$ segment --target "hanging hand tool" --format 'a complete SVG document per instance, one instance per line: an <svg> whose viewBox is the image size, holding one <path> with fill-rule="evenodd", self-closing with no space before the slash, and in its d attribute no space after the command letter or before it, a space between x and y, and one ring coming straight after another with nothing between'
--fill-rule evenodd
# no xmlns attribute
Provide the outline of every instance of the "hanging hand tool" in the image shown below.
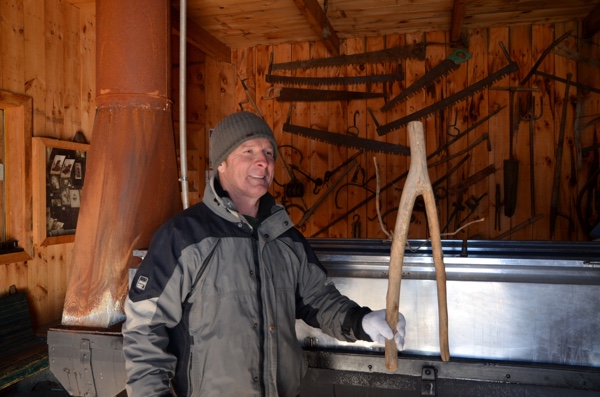
<svg viewBox="0 0 600 397"><path fill-rule="evenodd" d="M276 84L298 86L329 86L369 84L393 82L404 80L404 74L401 70L395 73L376 75L344 76L332 77L315 77L293 76L285 76L270 74L270 72L264 76L267 83Z"/></svg>
<svg viewBox="0 0 600 397"><path fill-rule="evenodd" d="M456 229L459 229L476 210L478 207L480 203L488 194L487 192L486 192L481 195L482 196L476 197L473 195L469 196L465 202L465 206L469 208L469 212L461 221L460 219L457 225L456 224Z"/></svg>
<svg viewBox="0 0 600 397"><path fill-rule="evenodd" d="M385 104L381 109L381 111L387 111L393 108L397 104L420 91L433 85L444 76L450 73L459 67L461 63L465 62L471 58L471 55L465 50L459 48L427 72L420 78L404 90L398 95Z"/></svg>
<svg viewBox="0 0 600 397"><path fill-rule="evenodd" d="M343 146L362 150L404 155L406 156L410 155L410 151L409 147L395 144L362 138L345 134L333 133L326 131L290 124L292 109L291 105L288 117L282 128L284 132L296 134L306 137L310 139L316 140L339 146Z"/></svg>
<svg viewBox="0 0 600 397"><path fill-rule="evenodd" d="M284 185L284 192L287 197L294 198L300 198L304 196L305 189L304 188L304 184L297 179L298 178L293 177L288 183Z"/></svg>
<svg viewBox="0 0 600 397"><path fill-rule="evenodd" d="M444 187L440 186L443 182L447 180L470 158L470 154L467 154L453 166L442 176L432 183L432 188L433 188L436 199L442 199L448 197L448 191ZM428 165L428 168L432 166Z"/></svg>
<svg viewBox="0 0 600 397"><path fill-rule="evenodd" d="M536 88L512 86L507 87L492 87L489 89L498 90L504 90L509 92L509 159L504 160L504 212L505 216L512 217L516 209L517 194L518 188L519 162L516 158L514 150L514 141L519 122L519 118L515 116L515 102L514 97L516 92L525 91L540 91Z"/></svg>
<svg viewBox="0 0 600 397"><path fill-rule="evenodd" d="M418 195L423 196L425 202L436 277L438 304L440 352L443 361L448 361L450 357L448 338L448 319L446 285L446 277L438 218L433 191L427 170L426 153L423 125L421 122L411 122L408 126L409 140L412 154L407 179L401 197L391 247L389 271L388 288L386 299L386 318L391 329L395 331L398 318L400 290L403 260L407 241L409 222L415 200ZM398 362L398 352L393 336L391 340L386 339L385 348L385 360L386 368L390 371L396 371Z"/></svg>
<svg viewBox="0 0 600 397"><path fill-rule="evenodd" d="M451 222L455 219L459 219L459 213L463 211L465 207L462 202L462 196L463 198L462 192L459 192L459 193L456 200L452 205L454 208L445 225L441 230L441 234L445 233Z"/></svg>
<svg viewBox="0 0 600 397"><path fill-rule="evenodd" d="M535 95L530 95L528 110L527 115L522 120L529 122L529 137L530 173L530 208L532 217L536 215L536 203L535 196L536 196L534 171L535 165L534 137L535 127L535 122L541 118L543 114L543 96L540 97L540 113L537 117L535 114L536 104Z"/></svg>
<svg viewBox="0 0 600 397"><path fill-rule="evenodd" d="M340 194L341 191L346 187L355 186L360 188L370 193L375 193L375 191L367 186L365 183L358 183L354 180L357 176L357 172L363 168L359 164L357 168L353 177L353 181L344 184L336 191L334 199L334 203L336 208L338 209L342 209L342 205L339 205L338 198Z"/></svg>
<svg viewBox="0 0 600 397"><path fill-rule="evenodd" d="M316 210L323 201L358 163L355 158L351 163L335 182L330 186L328 188L318 199L311 208L306 211L297 226L301 227L306 221Z"/></svg>
<svg viewBox="0 0 600 397"><path fill-rule="evenodd" d="M298 197L304 207L306 207L303 197L304 193L304 186L298 181L290 167L285 159L285 156L276 156L283 165L284 169L290 178L290 182L285 186L287 192L288 191L291 193L296 193L293 195L289 195L289 197ZM303 153L299 152L301 156L301 158Z"/></svg>
<svg viewBox="0 0 600 397"><path fill-rule="evenodd" d="M400 70L395 73L376 75L348 76L324 77L285 76L272 74L273 68L273 53L270 54L270 63L268 72L265 77L267 83L287 85L310 86L348 85L382 83L400 81L404 79L404 73Z"/></svg>
<svg viewBox="0 0 600 397"><path fill-rule="evenodd" d="M532 76L537 70L537 69L541 64L545 58L552 50L555 47L568 37L572 32L572 30L566 32L557 39L550 44L542 53L537 60L534 65L525 77L521 80L520 85L523 86Z"/></svg>
<svg viewBox="0 0 600 397"><path fill-rule="evenodd" d="M443 163L453 159L471 150L477 146L481 143L485 141L487 144L487 149L490 153L492 149L491 147L491 143L489 138L489 134L487 133L482 133L480 137L476 140L472 142L465 148L459 151L441 159L428 165L429 167L436 166Z"/></svg>
<svg viewBox="0 0 600 397"><path fill-rule="evenodd" d="M552 52L555 54L571 59L579 63L583 63L587 64L591 66L598 67L600 68L600 61L586 56L570 48L564 46L558 45Z"/></svg>
<svg viewBox="0 0 600 397"><path fill-rule="evenodd" d="M434 158L460 139L486 121L497 114L507 106L502 106L497 108L491 113L464 131L458 134L451 140L440 146L433 152L427 156L427 160ZM375 197L375 194L373 193L333 220L315 233L314 233L309 237L316 237L333 225L342 220L359 208L366 204ZM407 176L407 172L404 173L395 178L380 189L380 193L395 185ZM428 165L429 168L432 165Z"/></svg>
<svg viewBox="0 0 600 397"><path fill-rule="evenodd" d="M313 194L318 194L320 190L323 185L323 179L319 178L314 178L300 169L299 167L293 164L290 164L290 169L291 167L292 171L297 171L311 181L314 185Z"/></svg>
<svg viewBox="0 0 600 397"><path fill-rule="evenodd" d="M246 94L248 98L248 100L253 106L258 115L262 118L263 116L253 97L249 91L249 90L245 82L247 79L242 79L242 78L238 73L238 76ZM241 106L242 102L241 104L240 102L240 108Z"/></svg>
<svg viewBox="0 0 600 397"><path fill-rule="evenodd" d="M598 148L595 148L592 160L590 161L589 176L587 180L578 194L577 199L576 211L580 226L584 231L586 236L590 236L593 229L598 223L600 211L600 201L598 191L600 187L598 176L600 176L600 157L598 153ZM593 138L593 146L597 146L597 135L595 134ZM584 196L587 196L587 200L584 209L583 200Z"/></svg>
<svg viewBox="0 0 600 397"><path fill-rule="evenodd" d="M327 184L331 177L341 169L364 153L365 152L361 150L356 153L347 159L338 166L332 170L331 171L327 170L324 175L323 180L324 183Z"/></svg>
<svg viewBox="0 0 600 397"><path fill-rule="evenodd" d="M578 82L570 81L569 83L570 85L575 87L584 91L588 91L596 93L600 93L600 89L589 85L580 83ZM567 84L567 80L558 76L539 71L536 71L535 74L540 76L546 78L557 81L563 83Z"/></svg>
<svg viewBox="0 0 600 397"><path fill-rule="evenodd" d="M516 232L534 223L543 218L543 214L539 214L535 216L530 218L529 218L523 222L517 225L505 232L498 235L493 238L493 240L499 240L511 235L511 234Z"/></svg>
<svg viewBox="0 0 600 397"><path fill-rule="evenodd" d="M574 187L576 187L578 183L576 167L576 157L573 139L568 138L567 141L570 151L570 164L571 166L569 178L569 186L573 188Z"/></svg>
<svg viewBox="0 0 600 397"><path fill-rule="evenodd" d="M501 230L501 206L502 208L501 199L501 191L500 184L496 184L495 199L495 221L494 230Z"/></svg>
<svg viewBox="0 0 600 397"><path fill-rule="evenodd" d="M509 136L509 159L505 159L503 164L504 166L504 215L508 217L512 217L516 209L518 182L518 175L519 161L515 158L513 146L514 144L515 131L514 100L515 90L508 87L510 89L509 110L510 127ZM517 87L511 87L516 89Z"/></svg>
<svg viewBox="0 0 600 397"><path fill-rule="evenodd" d="M360 215L356 214L355 213L353 217L352 228L352 238L361 238L361 230Z"/></svg>
<svg viewBox="0 0 600 397"><path fill-rule="evenodd" d="M576 169L579 170L582 164L582 157L581 136L581 132L580 123L581 115L583 104L583 95L580 89L577 92L577 99L575 111L573 131L574 141L575 146L574 150L575 156Z"/></svg>
<svg viewBox="0 0 600 397"><path fill-rule="evenodd" d="M572 74L568 72L566 81L565 92L563 99L561 121L556 151L555 162L550 211L550 239L552 239L555 230L556 220L558 213L559 197L563 151L564 140L567 114L567 110L569 103L569 96L568 96Z"/></svg>
<svg viewBox="0 0 600 397"><path fill-rule="evenodd" d="M271 70L275 71L330 67L356 65L372 63L379 63L389 61L395 61L415 58L421 60L425 60L426 47L427 43L423 42L416 44L401 46L370 52L356 54L335 56L328 58L324 58L273 64L271 66Z"/></svg>
<svg viewBox="0 0 600 397"><path fill-rule="evenodd" d="M265 100L275 99L279 102L312 102L335 101L347 101L364 99L381 98L385 96L382 93L351 91L329 90L295 88L277 87L269 87L264 98Z"/></svg>
<svg viewBox="0 0 600 397"><path fill-rule="evenodd" d="M499 43L509 63L508 65L480 80L464 89L422 109L392 122L382 125L377 128L377 133L381 136L398 129L410 122L424 118L431 114L438 112L461 101L465 100L476 93L508 75L518 70L519 68L518 64L512 60L502 42Z"/></svg>
<svg viewBox="0 0 600 397"><path fill-rule="evenodd" d="M400 72L388 74L378 75L348 76L334 77L314 77L292 76L283 76L268 74L265 77L266 83L296 86L315 86L320 87L324 86L355 85L382 83L401 81L404 79L404 74Z"/></svg>
<svg viewBox="0 0 600 397"><path fill-rule="evenodd" d="M357 126L357 119L360 113L357 109L354 113L353 118L353 125L348 127L346 131L347 134L355 137L359 135L359 130Z"/></svg>
<svg viewBox="0 0 600 397"><path fill-rule="evenodd" d="M460 192L462 192L469 188L470 186L474 185L489 176L495 173L496 171L494 164L491 164L471 175L467 178L448 189L448 195L451 196Z"/></svg>

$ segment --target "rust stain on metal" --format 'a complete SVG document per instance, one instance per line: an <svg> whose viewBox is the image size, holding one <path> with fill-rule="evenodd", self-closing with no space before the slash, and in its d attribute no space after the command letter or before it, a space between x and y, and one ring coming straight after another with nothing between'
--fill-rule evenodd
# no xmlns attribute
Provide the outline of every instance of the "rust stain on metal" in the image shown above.
<svg viewBox="0 0 600 397"><path fill-rule="evenodd" d="M170 94L170 7L167 1L149 3L145 0L107 0L97 3L97 84L99 95L96 101L97 111L88 160L88 167L72 257L72 270L66 293L62 324L68 326L109 327L124 319L123 304L128 288L128 269L136 264L131 250L147 248L151 237L158 226L181 209L177 164L173 132Z"/></svg>

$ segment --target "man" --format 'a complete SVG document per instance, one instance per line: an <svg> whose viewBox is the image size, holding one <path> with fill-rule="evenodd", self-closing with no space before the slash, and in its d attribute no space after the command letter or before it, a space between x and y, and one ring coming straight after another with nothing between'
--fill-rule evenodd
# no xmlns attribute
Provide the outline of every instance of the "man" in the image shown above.
<svg viewBox="0 0 600 397"><path fill-rule="evenodd" d="M226 117L215 128L210 137L210 160L217 173L206 186L203 202L189 208L165 223L155 234L146 255L133 280L125 308L127 318L123 331L127 376L127 392L134 397L166 396L172 393L178 396L269 396L294 397L299 395L300 382L306 371L306 364L295 333L295 320L300 319L338 339L352 342L358 340L384 342L384 337L395 339L399 349L403 347L405 322L401 314L395 336L385 320L384 310L373 312L344 296L327 280L325 271L307 241L293 225L284 208L277 204L268 190L273 179L277 147L272 130L261 118L249 112L239 112Z"/></svg>

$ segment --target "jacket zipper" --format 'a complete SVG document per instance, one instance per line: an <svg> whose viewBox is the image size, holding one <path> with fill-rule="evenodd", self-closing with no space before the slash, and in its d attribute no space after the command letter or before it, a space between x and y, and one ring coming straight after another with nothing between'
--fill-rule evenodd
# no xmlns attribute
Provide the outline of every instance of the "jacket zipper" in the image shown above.
<svg viewBox="0 0 600 397"><path fill-rule="evenodd" d="M259 365L259 379L261 392L261 396L265 396L264 372L265 360L264 350L265 344L264 321L264 315L262 297L262 290L258 252L258 236L255 228L252 234L252 243L254 260L256 281L257 281L257 295L259 318L259 344L260 348Z"/></svg>
<svg viewBox="0 0 600 397"><path fill-rule="evenodd" d="M193 389L194 389L192 373L193 361L193 351L192 347L194 344L193 339L190 348L189 356L188 371L188 378L187 376L188 382L188 395L191 396L193 395Z"/></svg>
<svg viewBox="0 0 600 397"><path fill-rule="evenodd" d="M188 302L197 286L198 283L205 270L208 263L211 259L221 241L220 238L211 249L209 253L203 261L193 282L189 292L184 300L182 304L182 310L185 311L185 307L187 306ZM190 334L190 350L188 360L188 372L187 376L188 390L188 395L193 395L194 384L192 375L193 359L193 347L195 343L194 336Z"/></svg>

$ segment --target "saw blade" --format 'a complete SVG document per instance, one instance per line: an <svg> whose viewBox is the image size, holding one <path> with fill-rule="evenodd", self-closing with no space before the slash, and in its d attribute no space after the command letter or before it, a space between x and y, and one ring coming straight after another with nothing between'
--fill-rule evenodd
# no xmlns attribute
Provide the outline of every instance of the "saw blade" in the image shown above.
<svg viewBox="0 0 600 397"><path fill-rule="evenodd" d="M294 102L298 101L303 102L343 101L347 101L374 98L380 98L384 97L384 93L351 91L331 90L296 88L282 87L269 87L265 99L275 99L279 102Z"/></svg>
<svg viewBox="0 0 600 397"><path fill-rule="evenodd" d="M335 145L370 151L410 156L410 148L406 146L372 140L349 135L345 135L291 124L287 122L282 127L282 131L303 136L313 140L324 142Z"/></svg>
<svg viewBox="0 0 600 397"><path fill-rule="evenodd" d="M300 61L296 61L274 64L270 64L270 71L276 71L340 66L376 63L387 61L396 61L402 59L409 59L416 58L420 60L425 60L425 51L427 43L417 43L417 44L395 47L388 49L349 55L343 55L327 58L322 58Z"/></svg>
<svg viewBox="0 0 600 397"><path fill-rule="evenodd" d="M468 98L484 88L489 86L508 75L517 71L520 68L516 62L512 61L509 64L490 75L460 91L422 109L392 122L377 127L377 133L382 136L394 130L398 129L412 121L422 119L430 115Z"/></svg>
<svg viewBox="0 0 600 397"><path fill-rule="evenodd" d="M381 111L387 111L393 108L397 104L420 91L433 85L443 77L459 67L464 62L470 59L471 55L464 49L456 49L453 53L432 68L420 78L404 90L398 95L385 104L381 109Z"/></svg>
<svg viewBox="0 0 600 397"><path fill-rule="evenodd" d="M356 76L342 77L312 77L290 76L283 76L271 74L268 74L264 77L267 83L297 86L319 86L342 85L355 85L373 83L380 83L400 81L404 79L404 75L401 71L397 73L377 75Z"/></svg>

